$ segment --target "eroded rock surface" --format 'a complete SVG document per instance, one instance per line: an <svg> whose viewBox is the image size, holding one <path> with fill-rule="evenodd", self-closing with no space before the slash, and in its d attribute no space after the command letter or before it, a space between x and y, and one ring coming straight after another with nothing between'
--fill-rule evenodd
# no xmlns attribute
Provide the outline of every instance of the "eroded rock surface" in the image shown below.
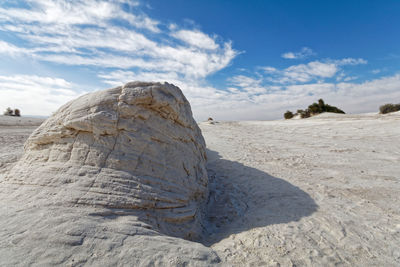
<svg viewBox="0 0 400 267"><path fill-rule="evenodd" d="M180 89L170 84L133 82L120 87L88 94L66 104L34 131L25 144L25 152L21 159L0 183L0 194L2 201L0 220L0 264L69 264L73 265L92 264L169 264L210 264L219 260L211 250L199 244L177 238L195 239L201 236L204 205L208 195L205 148L205 143L200 130L192 117L190 106Z"/></svg>

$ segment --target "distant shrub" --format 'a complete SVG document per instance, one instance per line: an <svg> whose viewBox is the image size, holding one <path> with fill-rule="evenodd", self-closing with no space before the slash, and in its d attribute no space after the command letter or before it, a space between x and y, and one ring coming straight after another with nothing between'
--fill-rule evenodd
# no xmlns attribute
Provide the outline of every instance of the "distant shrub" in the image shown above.
<svg viewBox="0 0 400 267"><path fill-rule="evenodd" d="M5 110L3 114L6 116L13 116L14 114L13 115L13 111L9 106L6 110L6 112Z"/></svg>
<svg viewBox="0 0 400 267"><path fill-rule="evenodd" d="M308 111L313 114L317 114L322 113L322 111L320 107L317 103L314 103L310 105L309 104Z"/></svg>
<svg viewBox="0 0 400 267"><path fill-rule="evenodd" d="M311 116L310 110L308 109L304 110L300 109L298 109L296 114L293 115L300 115L301 118L307 118Z"/></svg>
<svg viewBox="0 0 400 267"><path fill-rule="evenodd" d="M294 117L294 114L290 111L286 111L284 114L284 118L286 119L290 119Z"/></svg>
<svg viewBox="0 0 400 267"><path fill-rule="evenodd" d="M21 116L20 110L18 109L16 109L12 110L9 106L4 112L3 114L6 116L19 116L17 117Z"/></svg>
<svg viewBox="0 0 400 267"><path fill-rule="evenodd" d="M335 113L345 114L346 113L342 110L334 106L331 106L327 104L325 107L326 108L326 112L330 112Z"/></svg>
<svg viewBox="0 0 400 267"><path fill-rule="evenodd" d="M213 121L213 118L209 117L208 120L209 121Z"/></svg>
<svg viewBox="0 0 400 267"><path fill-rule="evenodd" d="M300 115L301 118L309 118L311 115L310 111L307 109L303 111Z"/></svg>
<svg viewBox="0 0 400 267"><path fill-rule="evenodd" d="M328 112L345 114L345 112L337 107L326 104L324 102L321 98L320 100L319 98L318 103L314 103L312 104L308 107L308 111L313 115L319 114L324 112Z"/></svg>
<svg viewBox="0 0 400 267"><path fill-rule="evenodd" d="M379 109L381 114L384 114L393 112L400 111L400 104L385 104L379 107Z"/></svg>
<svg viewBox="0 0 400 267"><path fill-rule="evenodd" d="M19 116L17 117L21 116L20 111L19 109L14 109L14 116Z"/></svg>
<svg viewBox="0 0 400 267"><path fill-rule="evenodd" d="M319 99L317 104L315 101L313 104L309 105L307 109L303 110L302 109L298 109L296 114L295 115L299 114L301 118L307 118L324 112L328 112L345 114L346 113L342 110L334 106L329 105L324 103L323 99Z"/></svg>
<svg viewBox="0 0 400 267"><path fill-rule="evenodd" d="M319 99L318 102L318 107L319 111L324 112L326 112L327 106L328 106L330 105L325 105L324 101L322 100L324 99Z"/></svg>

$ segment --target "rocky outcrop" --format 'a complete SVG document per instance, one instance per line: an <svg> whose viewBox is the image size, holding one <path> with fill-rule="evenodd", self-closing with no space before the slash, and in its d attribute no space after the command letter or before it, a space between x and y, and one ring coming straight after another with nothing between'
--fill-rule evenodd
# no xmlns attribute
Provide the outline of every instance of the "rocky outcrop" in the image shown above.
<svg viewBox="0 0 400 267"><path fill-rule="evenodd" d="M41 258L23 263L72 263L79 261L75 256L80 254L80 262L89 262L93 253L100 259L107 254L124 254L117 259L135 263L134 249L142 258L154 259L160 252L158 247L164 247L163 261L169 255L168 251L182 248L178 242L190 242L174 238L196 239L202 232L203 207L208 195L208 181L206 169L205 143L200 130L192 117L190 106L180 89L170 84L132 82L120 87L88 94L66 104L34 131L25 144L25 154L0 183L0 193L7 206L1 210L0 226L7 225L0 236L8 242L7 247L0 245L0 257L9 256L22 252ZM193 257L209 263L216 260L216 256L206 248L197 243L184 255L177 257L183 262ZM137 243L135 248L123 247L126 242L131 243L136 242L156 242L152 245L141 249ZM173 237L160 239L165 234ZM137 264L146 262L139 260Z"/></svg>

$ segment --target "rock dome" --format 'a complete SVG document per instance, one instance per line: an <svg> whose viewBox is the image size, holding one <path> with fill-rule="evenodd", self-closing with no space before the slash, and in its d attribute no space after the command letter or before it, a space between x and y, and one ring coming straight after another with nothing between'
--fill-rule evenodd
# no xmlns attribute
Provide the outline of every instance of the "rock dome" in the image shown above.
<svg viewBox="0 0 400 267"><path fill-rule="evenodd" d="M206 169L205 143L200 130L193 118L189 103L179 88L171 84L132 82L119 87L87 94L64 105L31 134L26 142L24 155L0 183L0 195L6 207L2 206L0 224L6 226L1 237L10 247L0 246L0 257L22 253L28 253L42 260L20 261L12 263L71 263L79 261L78 254L87 263L91 259L90 252L100 258L103 252L126 253L134 248L123 247L124 240L128 237L142 238L140 242L152 242L157 239L156 245L142 252L141 258L147 256L153 259L160 253L158 246L167 246L169 252L179 245L166 237L161 240L157 235L195 239L202 234L203 209L208 195L208 179ZM216 257L209 249L192 242L190 252L179 257L193 257L214 261ZM128 256L116 258L128 260Z"/></svg>

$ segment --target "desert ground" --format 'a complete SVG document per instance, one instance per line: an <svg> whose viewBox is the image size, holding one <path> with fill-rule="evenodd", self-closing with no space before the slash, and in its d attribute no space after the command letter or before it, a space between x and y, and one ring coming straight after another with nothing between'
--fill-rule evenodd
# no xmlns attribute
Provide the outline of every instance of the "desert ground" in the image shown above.
<svg viewBox="0 0 400 267"><path fill-rule="evenodd" d="M44 120L39 118L21 117L4 116L0 115L0 179L5 172L9 170L22 154L23 152L23 145L25 141L29 136Z"/></svg>
<svg viewBox="0 0 400 267"><path fill-rule="evenodd" d="M214 250L221 260L220 264L231 266L400 266L400 112L385 115L373 114L347 115L324 114L307 119L293 120L225 122L203 122L199 123L207 145L208 164L207 168L210 179L210 197L208 207L208 219L205 225L207 233L200 242ZM42 120L0 116L0 181L22 155L24 142Z"/></svg>

